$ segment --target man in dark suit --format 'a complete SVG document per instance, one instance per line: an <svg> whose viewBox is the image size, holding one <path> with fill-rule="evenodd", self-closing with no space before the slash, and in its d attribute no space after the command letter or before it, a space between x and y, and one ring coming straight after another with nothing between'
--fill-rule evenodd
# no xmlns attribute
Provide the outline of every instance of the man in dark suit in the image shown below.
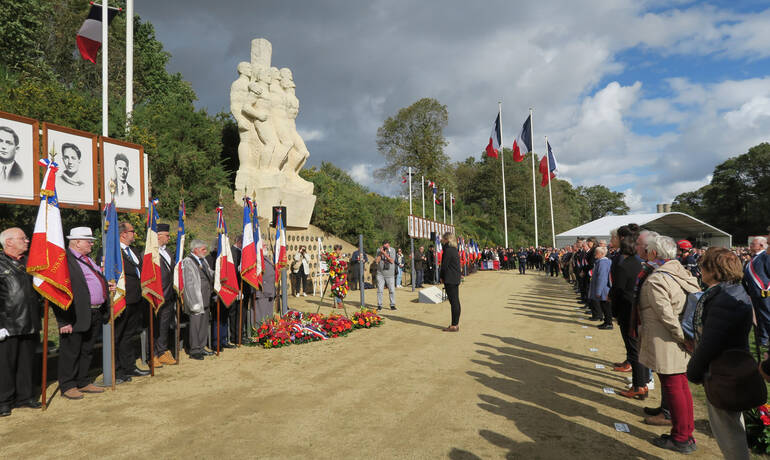
<svg viewBox="0 0 770 460"><path fill-rule="evenodd" d="M248 307L248 298L250 297L245 296L248 287L248 283L244 283L241 276L240 269L242 254L242 246L243 240L242 235L235 236L235 244L231 246L231 252L239 287L243 296L243 311ZM240 320L241 309L241 299L237 298L227 311L228 317L228 335L229 341L228 345L231 347L238 342L238 326L246 323Z"/></svg>
<svg viewBox="0 0 770 460"><path fill-rule="evenodd" d="M424 280L424 273L426 262L426 257L424 247L420 246L417 251L414 255L414 266L416 278L415 284L415 288L422 288Z"/></svg>
<svg viewBox="0 0 770 460"><path fill-rule="evenodd" d="M20 166L15 160L15 155L17 154L19 145L19 138L13 129L5 126L0 126L0 180L11 182L15 182L23 179L23 172Z"/></svg>
<svg viewBox="0 0 770 460"><path fill-rule="evenodd" d="M117 196L122 197L126 196L129 197L133 197L135 192L135 188L127 182L127 178L129 170L129 161L126 155L122 153L118 153L114 159L114 164L115 176L117 180Z"/></svg>
<svg viewBox="0 0 770 460"><path fill-rule="evenodd" d="M757 328L760 344L764 347L768 346L770 331L770 258L766 251L768 245L766 237L755 237L750 244L749 249L752 254L752 259L745 265L744 272L743 285L751 299L755 312L757 323Z"/></svg>
<svg viewBox="0 0 770 460"><path fill-rule="evenodd" d="M461 307L459 299L459 286L461 279L460 259L455 235L447 232L442 237L443 254L439 274L440 279L444 284L447 297L451 307L451 325L442 330L446 332L458 332Z"/></svg>
<svg viewBox="0 0 770 460"><path fill-rule="evenodd" d="M164 303L160 306L154 319L155 323L154 332L154 360L153 364L155 368L162 367L163 363L171 365L177 364L177 360L173 357L169 349L168 344L169 335L175 320L176 300L176 292L173 286L173 260L166 247L170 239L169 232L170 228L169 224L162 223L157 225L161 275L164 299Z"/></svg>
<svg viewBox="0 0 770 460"><path fill-rule="evenodd" d="M58 367L58 375L60 391L65 398L76 400L82 399L85 393L102 393L104 389L94 385L90 380L88 375L93 355L93 348L103 320L105 310L108 306L108 285L97 264L87 255L91 253L95 239L90 228L86 227L72 228L68 237L69 247L67 251L67 262L72 285L73 301L67 310L53 308L60 331L60 341Z"/></svg>
<svg viewBox="0 0 770 460"><path fill-rule="evenodd" d="M120 223L120 241L126 284L126 306L123 312L115 320L115 343L116 365L116 377L129 382L132 376L136 377L149 375L149 371L140 369L136 367L137 354L131 341L139 333L146 308L146 304L141 292L141 266L142 256L132 245L135 239L134 226L129 222L125 221Z"/></svg>

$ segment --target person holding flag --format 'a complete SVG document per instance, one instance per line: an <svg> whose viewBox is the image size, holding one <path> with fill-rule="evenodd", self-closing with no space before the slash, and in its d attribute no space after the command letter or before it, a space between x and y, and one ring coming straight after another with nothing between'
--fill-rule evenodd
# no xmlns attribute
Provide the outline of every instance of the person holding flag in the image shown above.
<svg viewBox="0 0 770 460"><path fill-rule="evenodd" d="M189 316L188 341L188 351L190 358L197 360L203 360L206 352L204 347L208 337L207 329L210 315L210 305L214 284L215 273L210 267L206 259L208 248L201 240L192 240L190 247L190 254L181 262L182 266L179 272L185 277L176 284L180 287L180 293L183 297L183 304L186 312Z"/></svg>
<svg viewBox="0 0 770 460"><path fill-rule="evenodd" d="M111 288L109 303L109 318L111 333L110 341L113 345L110 359L112 372L111 381L115 384L120 384L130 380L130 376L124 376L120 378L116 377L115 323L115 319L123 313L126 307L126 278L124 273L123 258L120 243L120 233L114 197L105 209L105 213L103 234L104 238L103 243L104 252L103 257L103 266L104 276ZM115 186L113 181L110 185L113 191Z"/></svg>
<svg viewBox="0 0 770 460"><path fill-rule="evenodd" d="M165 364L172 365L178 364L172 355L168 345L169 333L172 327L176 303L176 293L173 285L174 263L167 249L167 245L170 240L170 224L158 223L157 229L158 253L160 257L160 269L162 284L163 302L158 309L155 319L154 332L154 367L160 367Z"/></svg>
<svg viewBox="0 0 770 460"><path fill-rule="evenodd" d="M214 290L218 296L216 320L212 324L212 338L216 337L218 354L221 348L231 348L235 346L228 343L227 315L222 315L220 309L222 304L229 309L239 294L238 281L227 229L222 207L218 206L216 210L217 216L217 254L215 262Z"/></svg>
<svg viewBox="0 0 770 460"><path fill-rule="evenodd" d="M150 349L151 360L149 360L151 371L154 376L154 368L163 366L154 355L154 323L159 309L164 302L158 238L158 223L159 217L156 208L158 202L157 198L149 201L148 211L145 249L141 268L141 277L142 295L147 301L149 305Z"/></svg>
<svg viewBox="0 0 770 460"><path fill-rule="evenodd" d="M177 238L175 253L173 273L173 286L176 293L176 297L182 305L176 305L176 333L175 356L178 363L180 355L181 327L181 310L184 306L184 298L183 294L184 286L184 275L182 269L182 260L184 256L185 236L185 229L186 211L184 201L182 198L179 204Z"/></svg>
<svg viewBox="0 0 770 460"><path fill-rule="evenodd" d="M135 231L133 226L129 221L124 221L119 224L121 253L126 283L125 298L126 306L122 314L115 319L115 351L117 359L116 366L116 378L127 381L132 377L146 376L150 374L150 370L140 369L136 366L137 356L132 341L139 334L146 306L145 301L142 297L141 276L142 258L138 250L132 246L135 240Z"/></svg>

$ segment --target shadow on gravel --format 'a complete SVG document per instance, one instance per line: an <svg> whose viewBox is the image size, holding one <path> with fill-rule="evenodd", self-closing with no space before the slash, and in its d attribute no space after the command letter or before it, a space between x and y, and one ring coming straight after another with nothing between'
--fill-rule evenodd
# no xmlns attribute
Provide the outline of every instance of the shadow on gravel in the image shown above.
<svg viewBox="0 0 770 460"><path fill-rule="evenodd" d="M388 320L412 325L426 327L434 329L442 329L447 326L436 325L413 319L397 316L384 314L380 313L380 316Z"/></svg>
<svg viewBox="0 0 770 460"><path fill-rule="evenodd" d="M491 413L505 417L513 422L517 430L531 440L520 442L498 433L482 429L479 434L490 443L508 450L507 458L554 458L568 456L575 458L597 457L602 458L659 458L652 454L636 449L623 442L623 437L631 436L644 441L657 437L659 433L633 426L630 433L614 433L609 436L572 419L588 419L614 431L614 422L626 423L641 418L641 407L618 397L602 394L606 381L589 378L598 374L593 370L564 361L560 357L566 356L594 363L601 361L511 337L502 337L486 334L493 343L476 343L481 347L477 351L482 359L473 359L474 363L487 367L489 373L470 371L466 373L495 393L478 395L481 401L479 407ZM607 408L622 410L628 414L619 420L605 414ZM650 445L650 451L654 453L657 448ZM566 371L578 371L581 376ZM583 388L575 384L585 385L592 388Z"/></svg>

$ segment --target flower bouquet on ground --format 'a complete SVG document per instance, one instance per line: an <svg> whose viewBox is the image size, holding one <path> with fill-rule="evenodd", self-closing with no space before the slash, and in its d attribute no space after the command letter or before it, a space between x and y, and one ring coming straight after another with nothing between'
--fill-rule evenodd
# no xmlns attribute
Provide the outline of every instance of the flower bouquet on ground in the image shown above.
<svg viewBox="0 0 770 460"><path fill-rule="evenodd" d="M374 310L362 308L362 309L354 314L352 320L354 328L367 328L376 327L382 324L383 318L376 314Z"/></svg>
<svg viewBox="0 0 770 460"><path fill-rule="evenodd" d="M347 335L353 328L353 324L351 320L345 316L332 314L325 318L321 326L328 336L334 338Z"/></svg>
<svg viewBox="0 0 770 460"><path fill-rule="evenodd" d="M348 284L347 279L348 263L340 258L340 256L334 253L328 252L322 256L328 267L329 281L330 288L334 296L340 299L344 299L348 292Z"/></svg>
<svg viewBox="0 0 770 460"><path fill-rule="evenodd" d="M770 405L765 404L757 408L743 412L746 431L749 448L755 452L765 454L770 453Z"/></svg>

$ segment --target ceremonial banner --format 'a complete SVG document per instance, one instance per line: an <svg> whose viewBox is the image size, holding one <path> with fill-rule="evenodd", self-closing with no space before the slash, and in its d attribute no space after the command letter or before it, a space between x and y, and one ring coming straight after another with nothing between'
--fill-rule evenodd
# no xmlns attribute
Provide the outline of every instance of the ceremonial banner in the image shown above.
<svg viewBox="0 0 770 460"><path fill-rule="evenodd" d="M178 215L178 229L175 256L175 265L173 279L174 288L181 297L183 295L184 283L184 279L182 267L182 260L184 257L185 231L186 210L184 200L180 200Z"/></svg>
<svg viewBox="0 0 770 460"><path fill-rule="evenodd" d="M159 249L157 230L157 225L159 218L156 208L159 199L151 199L149 203L147 221L146 241L141 272L141 279L142 295L151 305L156 312L164 302L164 296L161 275Z"/></svg>
<svg viewBox="0 0 770 460"><path fill-rule="evenodd" d="M257 271L257 256L254 238L254 231L252 219L253 215L253 206L249 198L245 196L243 211L243 235L241 255L241 264L240 271L242 280L259 290L260 284L259 274Z"/></svg>
<svg viewBox="0 0 770 460"><path fill-rule="evenodd" d="M282 217L281 209L279 208L277 212L276 233L274 255L274 263L276 272L287 266L287 252L285 230Z"/></svg>
<svg viewBox="0 0 770 460"><path fill-rule="evenodd" d="M252 215L253 219L255 254L256 252L256 271L258 275L258 282L261 287L263 280L263 271L265 266L264 261L264 241L261 235L257 204L253 201L251 204L253 208Z"/></svg>
<svg viewBox="0 0 770 460"><path fill-rule="evenodd" d="M114 317L118 317L124 310L126 306L125 291L125 278L122 254L120 243L120 233L116 209L113 199L105 209L104 238L104 276L108 282L112 281L116 283L116 288L115 292L110 294L112 298L111 301L114 314Z"/></svg>
<svg viewBox="0 0 770 460"><path fill-rule="evenodd" d="M102 33L102 6L91 2L91 6L88 16L77 33L76 40L78 49L82 58L95 64L98 52L101 47ZM117 14L119 10L116 8L108 8L107 16L109 25Z"/></svg>
<svg viewBox="0 0 770 460"><path fill-rule="evenodd" d="M46 168L41 191L41 200L30 247L27 265L27 272L33 276L33 284L36 291L42 296L64 310L70 306L73 298L71 282L66 257L66 251L55 187L55 176L58 169L57 164L47 159L41 159L38 163Z"/></svg>
<svg viewBox="0 0 770 460"><path fill-rule="evenodd" d="M233 262L227 229L223 214L223 209L220 205L216 210L217 214L217 230L218 234L217 243L217 256L216 261L214 289L217 293L226 307L229 307L237 297L239 292L236 270Z"/></svg>

